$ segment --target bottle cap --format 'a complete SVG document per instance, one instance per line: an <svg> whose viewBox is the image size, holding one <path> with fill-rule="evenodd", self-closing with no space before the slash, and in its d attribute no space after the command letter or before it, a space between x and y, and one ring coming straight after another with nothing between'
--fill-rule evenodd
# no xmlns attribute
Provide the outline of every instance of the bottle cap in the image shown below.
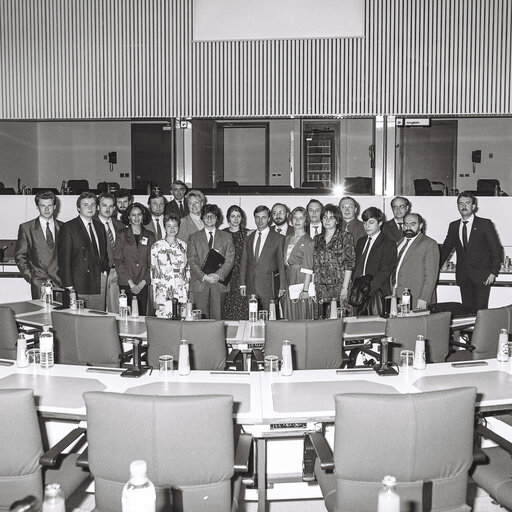
<svg viewBox="0 0 512 512"><path fill-rule="evenodd" d="M186 339L182 339L180 343L183 344L188 344L188 340Z"/></svg>
<svg viewBox="0 0 512 512"><path fill-rule="evenodd" d="M50 330L50 325L43 325L43 332L49 332Z"/></svg>
<svg viewBox="0 0 512 512"><path fill-rule="evenodd" d="M384 485L389 486L395 486L396 484L396 478L397 477L388 475L386 476L385 476L382 482Z"/></svg>
<svg viewBox="0 0 512 512"><path fill-rule="evenodd" d="M417 338L417 340L421 340L420 341L424 340L424 336L422 335L418 335Z"/></svg>
<svg viewBox="0 0 512 512"><path fill-rule="evenodd" d="M146 476L147 470L147 464L145 460L136 460L131 462L130 467L130 473L132 477L142 477Z"/></svg>

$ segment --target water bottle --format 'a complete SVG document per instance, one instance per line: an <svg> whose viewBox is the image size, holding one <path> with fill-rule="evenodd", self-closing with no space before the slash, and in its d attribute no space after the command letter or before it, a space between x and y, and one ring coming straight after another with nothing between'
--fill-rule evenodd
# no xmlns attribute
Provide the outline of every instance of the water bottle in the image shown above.
<svg viewBox="0 0 512 512"><path fill-rule="evenodd" d="M140 317L139 316L139 312L138 301L136 296L133 296L132 298L131 309L131 317L136 318Z"/></svg>
<svg viewBox="0 0 512 512"><path fill-rule="evenodd" d="M426 368L426 364L425 341L423 335L418 335L416 341L413 367L419 370L423 370Z"/></svg>
<svg viewBox="0 0 512 512"><path fill-rule="evenodd" d="M52 304L53 302L53 286L52 282L49 278L43 285L42 301L48 304Z"/></svg>
<svg viewBox="0 0 512 512"><path fill-rule="evenodd" d="M379 491L378 500L378 512L400 512L400 499L395 489L396 485L396 478L393 476L385 476L382 482L384 487Z"/></svg>
<svg viewBox="0 0 512 512"><path fill-rule="evenodd" d="M410 292L408 288L404 288L402 295L401 304L401 310L403 315L406 315L410 313L411 309L411 296Z"/></svg>
<svg viewBox="0 0 512 512"><path fill-rule="evenodd" d="M121 316L125 316L124 315L127 310L128 305L128 301L126 293L124 289L123 288L120 292L119 297L119 312Z"/></svg>
<svg viewBox="0 0 512 512"><path fill-rule="evenodd" d="M64 495L60 485L61 484L55 483L45 485L44 498L42 508L42 512L66 512L65 508L65 504Z"/></svg>
<svg viewBox="0 0 512 512"><path fill-rule="evenodd" d="M185 309L185 320L188 321L193 321L193 314L192 316L193 305L191 301L190 300L186 302Z"/></svg>
<svg viewBox="0 0 512 512"><path fill-rule="evenodd" d="M54 341L53 334L50 330L50 325L43 325L43 332L41 333L39 342L40 344L40 362L41 368L50 368L54 366Z"/></svg>
<svg viewBox="0 0 512 512"><path fill-rule="evenodd" d="M508 333L507 329L501 329L499 336L497 352L497 360L500 362L507 362L509 359L508 337Z"/></svg>
<svg viewBox="0 0 512 512"><path fill-rule="evenodd" d="M275 301L273 300L271 300L269 306L269 320L275 320L277 319L276 314L276 308Z"/></svg>
<svg viewBox="0 0 512 512"><path fill-rule="evenodd" d="M291 345L289 340L284 340L282 348L282 356L281 375L286 376L291 376L293 373L293 365L292 358Z"/></svg>
<svg viewBox="0 0 512 512"><path fill-rule="evenodd" d="M23 333L19 333L17 343L17 352L16 367L21 368L28 367L28 361L26 352L27 350L27 344L25 336Z"/></svg>
<svg viewBox="0 0 512 512"><path fill-rule="evenodd" d="M249 300L249 321L252 323L256 323L258 319L258 301L255 294L251 294L251 296Z"/></svg>
<svg viewBox="0 0 512 512"><path fill-rule="evenodd" d="M73 287L70 287L69 295L70 299L70 310L76 311L77 309L77 296L76 292Z"/></svg>
<svg viewBox="0 0 512 512"><path fill-rule="evenodd" d="M156 506L156 494L154 485L147 476L147 463L143 460L135 460L130 465L130 478L123 488L122 495L122 512L155 512Z"/></svg>
<svg viewBox="0 0 512 512"><path fill-rule="evenodd" d="M189 348L187 340L183 339L181 342L179 350L178 370L178 374L184 376L189 375L191 370L190 367Z"/></svg>
<svg viewBox="0 0 512 512"><path fill-rule="evenodd" d="M338 318L337 311L337 302L336 298L332 298L331 300L330 313L330 319L334 319Z"/></svg>

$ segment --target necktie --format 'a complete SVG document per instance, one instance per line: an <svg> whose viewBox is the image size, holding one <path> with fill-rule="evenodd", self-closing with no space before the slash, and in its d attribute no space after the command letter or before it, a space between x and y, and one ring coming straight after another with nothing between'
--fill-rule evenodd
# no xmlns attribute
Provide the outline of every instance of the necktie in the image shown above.
<svg viewBox="0 0 512 512"><path fill-rule="evenodd" d="M213 248L213 244L214 240L213 237L213 233L211 230L209 233L210 236L208 244L210 250L211 249Z"/></svg>
<svg viewBox="0 0 512 512"><path fill-rule="evenodd" d="M49 222L47 222L46 229L46 239L49 250L52 251L54 250L54 245L55 247L53 235L50 228Z"/></svg>
<svg viewBox="0 0 512 512"><path fill-rule="evenodd" d="M260 252L261 240L261 231L258 231L258 239L256 243L255 255L255 259L258 260Z"/></svg>
<svg viewBox="0 0 512 512"><path fill-rule="evenodd" d="M399 222L398 224L398 228L401 233L402 229L403 223Z"/></svg>
<svg viewBox="0 0 512 512"><path fill-rule="evenodd" d="M89 233L91 238L91 242L93 247L94 252L99 263L100 260L99 251L94 234L92 227L92 222L89 222L88 227L89 225Z"/></svg>
<svg viewBox="0 0 512 512"><path fill-rule="evenodd" d="M318 226L314 226L314 231L315 229L314 236L318 235Z"/></svg>
<svg viewBox="0 0 512 512"><path fill-rule="evenodd" d="M280 228L276 228L276 232L279 233L283 232L282 231L282 229Z"/></svg>
<svg viewBox="0 0 512 512"><path fill-rule="evenodd" d="M156 224L156 228L157 238L159 241L162 237L162 231L160 225L159 219L154 219L154 223Z"/></svg>
<svg viewBox="0 0 512 512"><path fill-rule="evenodd" d="M107 235L110 243L112 247L115 247L115 242L113 234L111 230L110 225L109 223L106 223Z"/></svg>
<svg viewBox="0 0 512 512"><path fill-rule="evenodd" d="M394 287L396 283L397 279L398 267L401 258L409 244L411 240L411 239L407 238L405 243L400 250L397 257L397 267L395 271L393 272L392 277L392 286Z"/></svg>
<svg viewBox="0 0 512 512"><path fill-rule="evenodd" d="M362 275L365 275L366 265L366 259L367 255L371 242L371 237L368 237L367 241L362 254L362 258L361 260L363 264L363 270Z"/></svg>
<svg viewBox="0 0 512 512"><path fill-rule="evenodd" d="M183 202L181 201L179 201L179 207L180 217L183 217L184 215L184 211Z"/></svg>
<svg viewBox="0 0 512 512"><path fill-rule="evenodd" d="M463 221L462 238L464 250L468 249L467 248L468 241L467 232L467 225L468 221Z"/></svg>

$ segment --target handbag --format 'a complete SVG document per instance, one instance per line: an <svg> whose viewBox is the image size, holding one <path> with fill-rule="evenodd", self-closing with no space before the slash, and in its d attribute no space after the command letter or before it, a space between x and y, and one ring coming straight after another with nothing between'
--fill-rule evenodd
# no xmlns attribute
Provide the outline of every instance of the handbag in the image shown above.
<svg viewBox="0 0 512 512"><path fill-rule="evenodd" d="M348 300L349 304L357 308L361 308L365 304L369 297L370 293L370 284L372 280L372 276L368 274L361 276L354 279L353 283Z"/></svg>
<svg viewBox="0 0 512 512"><path fill-rule="evenodd" d="M304 283L299 283L297 284L293 284L288 286L289 293L289 297L291 300L295 300L299 299L299 294L303 291L304 287ZM310 282L308 290L309 297L311 298L316 296L316 292L315 287L313 282Z"/></svg>

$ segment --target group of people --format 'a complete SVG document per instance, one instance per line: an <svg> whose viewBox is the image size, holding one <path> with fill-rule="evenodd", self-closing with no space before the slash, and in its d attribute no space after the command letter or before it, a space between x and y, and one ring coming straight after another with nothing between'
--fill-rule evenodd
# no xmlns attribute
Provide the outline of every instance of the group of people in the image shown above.
<svg viewBox="0 0 512 512"><path fill-rule="evenodd" d="M78 216L64 224L55 218L56 196L50 191L40 192L34 197L39 216L20 225L15 258L22 275L31 284L32 298L40 298L41 286L49 279L57 286L73 288L89 308L118 312L119 290L125 290L129 300L136 298L140 313L171 318L177 303L192 302L195 309L200 309L204 318L239 320L248 318L248 300L254 293L261 309L268 310L273 300L278 318L315 319L326 315L322 304L330 304L333 299L350 314L373 314L376 303L383 303L385 297L396 294L399 298L406 287L410 290L413 308L425 308L436 301L435 291L440 267L455 248L457 255L456 279L461 291L463 306L472 311L487 307L490 288L499 271L502 249L492 221L474 216L477 201L471 193L463 192L456 198L461 220L450 223L445 242L440 251L437 242L424 234L424 220L420 214L411 212L411 202L397 195L391 202L393 218L387 221L379 208L369 207L358 217L359 204L351 197L343 197L338 204L323 204L315 198L291 211L285 204L277 203L271 208L261 204L253 212L256 230L247 230L245 212L237 205L230 206L226 213L227 228L219 230L223 215L217 205L208 203L200 190L187 188L185 183L176 180L171 187L172 201L156 191L150 195L146 205L134 201L129 190L121 189L114 194L83 192L77 199ZM361 289L366 300L361 307Z"/></svg>

